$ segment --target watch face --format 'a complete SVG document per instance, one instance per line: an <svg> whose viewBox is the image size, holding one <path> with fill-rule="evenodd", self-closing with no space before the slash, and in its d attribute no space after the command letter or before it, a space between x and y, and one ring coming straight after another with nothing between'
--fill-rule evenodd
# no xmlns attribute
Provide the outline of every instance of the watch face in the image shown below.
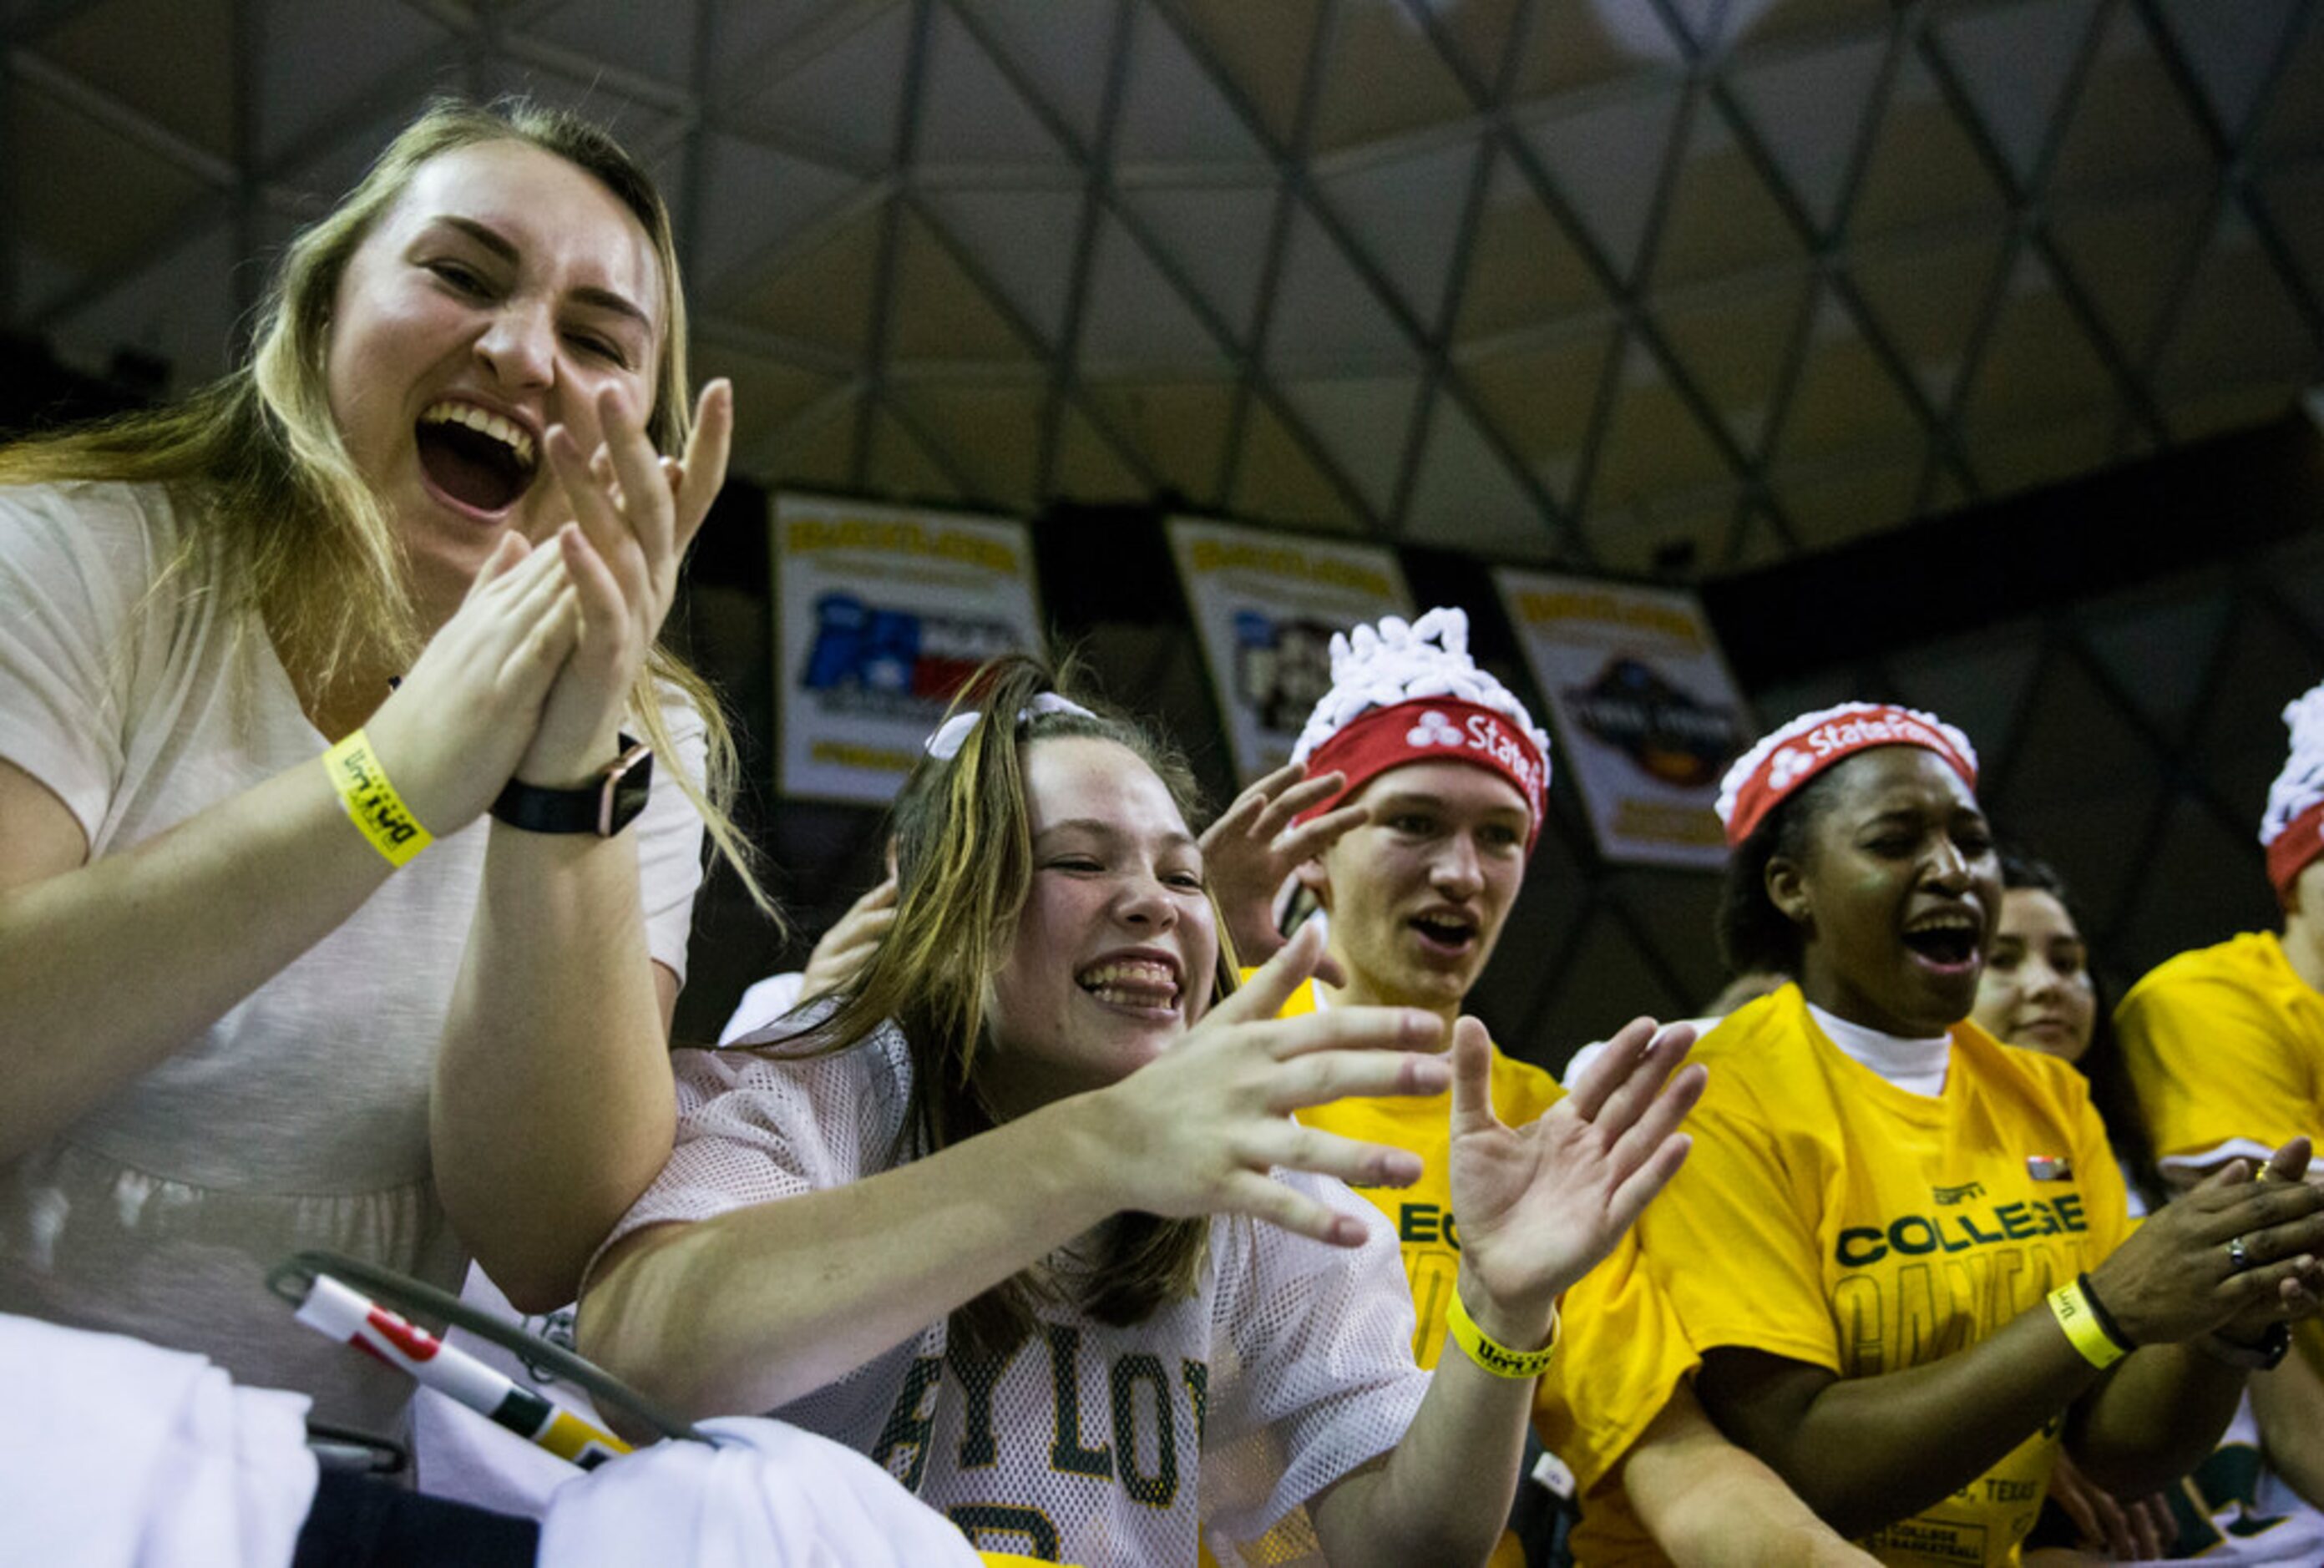
<svg viewBox="0 0 2324 1568"><path fill-rule="evenodd" d="M634 743L617 761L606 778L601 805L600 836L608 836L624 827L644 809L650 793L652 773L650 747Z"/></svg>

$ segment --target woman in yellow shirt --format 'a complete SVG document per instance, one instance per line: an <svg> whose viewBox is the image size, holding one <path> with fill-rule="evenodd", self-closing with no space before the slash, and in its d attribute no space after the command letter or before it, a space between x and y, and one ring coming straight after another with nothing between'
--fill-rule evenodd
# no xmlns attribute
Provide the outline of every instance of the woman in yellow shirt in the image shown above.
<svg viewBox="0 0 2324 1568"><path fill-rule="evenodd" d="M1799 981L1732 1015L1696 1051L1711 1068L1687 1167L1640 1222L1644 1250L1703 1360L1696 1392L1720 1427L1768 1462L1824 1517L1891 1563L2009 1563L2038 1511L2052 1456L2062 1441L2096 1480L2126 1493L2152 1490L2201 1459L2234 1407L2246 1367L2281 1339L2283 1318L2316 1310L2324 1194L2236 1167L2128 1236L2123 1185L2080 1075L2050 1057L2006 1048L1968 1019L2002 897L1998 863L1975 792L1976 754L1961 733L1926 714L1860 703L1803 716L1767 736L1730 770L1719 803L1734 852L1720 928L1731 964L1794 973ZM2296 1177L2308 1157L2305 1141L2286 1148L2268 1174Z"/></svg>

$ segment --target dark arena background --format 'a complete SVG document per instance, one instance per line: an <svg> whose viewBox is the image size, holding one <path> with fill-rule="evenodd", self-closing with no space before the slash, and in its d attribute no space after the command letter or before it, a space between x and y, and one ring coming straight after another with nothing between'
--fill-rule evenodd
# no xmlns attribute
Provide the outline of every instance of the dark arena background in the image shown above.
<svg viewBox="0 0 2324 1568"><path fill-rule="evenodd" d="M1972 734L1997 826L2056 862L2079 890L2110 990L2172 953L2273 918L2255 835L2289 698L2324 677L2324 8L2310 0L11 0L0 8L0 428L14 430L180 393L228 364L272 254L432 92L526 92L604 118L656 168L674 204L692 304L694 374L734 379L740 427L733 478L696 551L678 631L724 688L744 732L751 827L798 935L786 940L724 881L702 905L679 1035L712 1035L744 983L786 966L876 872L877 813L775 798L768 502L778 486L1031 518L1045 612L1117 696L1176 729L1222 802L1232 789L1219 718L1160 523L1185 512L1392 545L1420 602L1466 604L1484 662L1538 706L1487 573L1502 561L1695 589L1760 720L1858 696L1935 708ZM1528 883L1476 1001L1506 1047L1549 1065L1638 1011L1684 1015L1718 988L1710 876L1603 865L1564 775Z"/></svg>

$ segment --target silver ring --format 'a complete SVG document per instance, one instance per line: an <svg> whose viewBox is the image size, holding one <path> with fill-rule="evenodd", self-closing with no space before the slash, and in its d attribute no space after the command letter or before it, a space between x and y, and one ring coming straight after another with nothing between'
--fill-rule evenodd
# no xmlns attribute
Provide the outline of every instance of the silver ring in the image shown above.
<svg viewBox="0 0 2324 1568"><path fill-rule="evenodd" d="M2250 1268L2254 1261L2249 1256L2245 1238L2239 1234L2230 1239L2226 1244L2231 1272L2241 1272Z"/></svg>

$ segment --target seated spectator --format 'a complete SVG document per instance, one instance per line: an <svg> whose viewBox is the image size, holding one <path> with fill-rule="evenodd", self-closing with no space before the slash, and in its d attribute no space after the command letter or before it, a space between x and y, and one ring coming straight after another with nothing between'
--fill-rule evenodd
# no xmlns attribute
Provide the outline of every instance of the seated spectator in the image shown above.
<svg viewBox="0 0 2324 1568"><path fill-rule="evenodd" d="M578 1324L585 1351L685 1412L769 1411L871 1454L983 1546L1087 1564L1193 1561L1199 1531L1220 1562L1319 1555L1340 1564L1482 1562L1509 1509L1535 1376L1554 1336L1555 1297L1610 1248L1685 1152L1671 1130L1700 1086L1691 1068L1662 1092L1683 1046L1635 1028L1568 1100L1522 1130L1493 1117L1484 1031L1464 1020L1443 1060L1442 1022L1413 1008L1347 1008L1283 1022L1274 1016L1321 955L1319 936L1305 929L1242 990L1211 1007L1222 960L1182 766L1134 727L1066 701L1032 660L1002 660L929 744L941 779L898 819L899 909L885 941L812 1031L768 1052L687 1053L679 1148L593 1270ZM1454 1324L1476 1349L1426 1376L1411 1361L1412 1314L1388 1227L1334 1178L1409 1183L1421 1165L1410 1153L1305 1129L1290 1114L1348 1094L1439 1093L1449 1084L1462 1261Z"/></svg>

